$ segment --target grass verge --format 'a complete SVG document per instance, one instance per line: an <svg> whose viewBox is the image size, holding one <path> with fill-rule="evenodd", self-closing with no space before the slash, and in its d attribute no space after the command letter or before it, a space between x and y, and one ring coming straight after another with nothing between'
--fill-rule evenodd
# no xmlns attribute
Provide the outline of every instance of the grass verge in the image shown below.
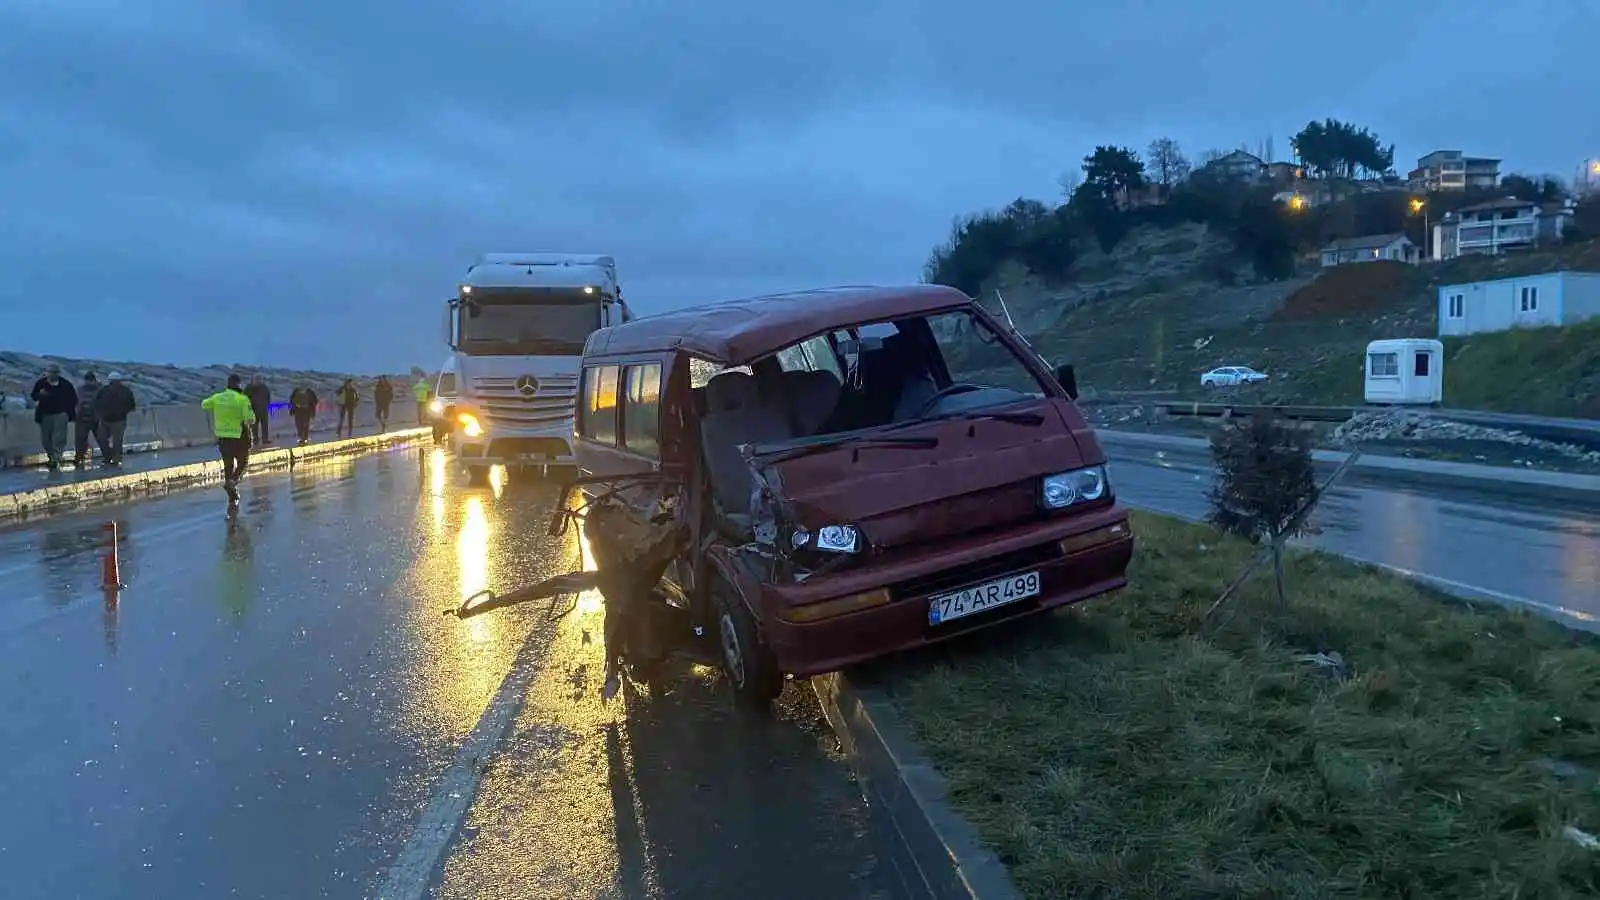
<svg viewBox="0 0 1600 900"><path fill-rule="evenodd" d="M1128 590L990 640L960 642L901 669L887 684L896 704L948 781L953 802L1007 865L1027 898L1333 897L1600 897L1600 850L1585 850L1563 833L1567 826L1600 833L1600 641L1524 612L1459 603L1403 581L1320 554L1296 551L1287 563L1291 607L1285 620L1277 613L1269 576L1257 575L1239 597L1232 622L1209 637L1198 636L1200 616L1253 550L1201 526L1141 513L1134 524L1140 542ZM1346 672L1308 663L1303 657L1328 650L1343 655Z"/></svg>

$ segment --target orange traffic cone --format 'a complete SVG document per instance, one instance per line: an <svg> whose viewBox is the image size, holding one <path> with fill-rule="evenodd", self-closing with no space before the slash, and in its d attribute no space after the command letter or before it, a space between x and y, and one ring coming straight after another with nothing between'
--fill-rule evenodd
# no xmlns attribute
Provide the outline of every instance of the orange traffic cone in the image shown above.
<svg viewBox="0 0 1600 900"><path fill-rule="evenodd" d="M110 544L103 558L102 573L102 586L105 590L112 591L120 590L122 586L120 579L120 565L118 524L114 521L109 521L104 526L109 535Z"/></svg>

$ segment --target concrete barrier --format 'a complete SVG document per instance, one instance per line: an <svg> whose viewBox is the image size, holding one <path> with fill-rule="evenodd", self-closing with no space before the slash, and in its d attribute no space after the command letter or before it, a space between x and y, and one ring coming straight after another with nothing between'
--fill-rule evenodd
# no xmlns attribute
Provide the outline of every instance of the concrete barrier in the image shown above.
<svg viewBox="0 0 1600 900"><path fill-rule="evenodd" d="M812 678L809 683L857 776L858 784L868 804L873 827L906 896L934 900L1020 900L1021 896L1001 861L982 844L973 827L947 804L945 783L896 714L888 698L874 684L868 668L849 673L834 673Z"/></svg>
<svg viewBox="0 0 1600 900"><path fill-rule="evenodd" d="M0 496L0 521L60 512L95 503L122 501L140 495L199 484L222 477L222 462L218 459L148 471L57 485ZM287 446L251 453L250 473L286 468L317 459L351 454L408 442L431 433L430 429L410 428L387 433L319 443L304 447Z"/></svg>
<svg viewBox="0 0 1600 900"><path fill-rule="evenodd" d="M208 415L198 403L153 406L137 409L129 418L124 440L126 453L136 453L209 444L215 440ZM0 411L0 468L43 465L47 462L32 411ZM275 404L269 413L268 430L274 441L287 443L294 437L294 425L286 404ZM338 423L338 410L329 403L321 403L313 420L312 433L334 432ZM415 413L413 404L396 402L391 410L390 426L412 426ZM357 407L356 428L371 428L377 425L376 406L369 401ZM66 455L73 454L70 435Z"/></svg>

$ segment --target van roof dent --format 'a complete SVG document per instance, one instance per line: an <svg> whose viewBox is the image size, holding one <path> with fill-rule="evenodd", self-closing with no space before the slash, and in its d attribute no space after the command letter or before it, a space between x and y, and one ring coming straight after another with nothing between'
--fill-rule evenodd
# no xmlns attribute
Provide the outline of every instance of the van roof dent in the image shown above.
<svg viewBox="0 0 1600 900"><path fill-rule="evenodd" d="M829 329L874 321L917 316L966 306L973 301L959 290L941 285L920 284L894 287L845 286L784 293L706 304L651 316L596 331L588 339L585 356L653 353L680 350L729 366L743 365Z"/></svg>

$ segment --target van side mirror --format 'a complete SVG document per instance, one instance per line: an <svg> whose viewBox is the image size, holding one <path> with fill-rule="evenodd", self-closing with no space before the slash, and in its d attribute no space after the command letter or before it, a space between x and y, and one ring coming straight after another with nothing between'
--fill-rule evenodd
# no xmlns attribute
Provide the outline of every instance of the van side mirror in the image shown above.
<svg viewBox="0 0 1600 900"><path fill-rule="evenodd" d="M1069 363L1065 363L1056 367L1054 375L1070 399L1076 401L1079 396L1075 375L1075 368Z"/></svg>

